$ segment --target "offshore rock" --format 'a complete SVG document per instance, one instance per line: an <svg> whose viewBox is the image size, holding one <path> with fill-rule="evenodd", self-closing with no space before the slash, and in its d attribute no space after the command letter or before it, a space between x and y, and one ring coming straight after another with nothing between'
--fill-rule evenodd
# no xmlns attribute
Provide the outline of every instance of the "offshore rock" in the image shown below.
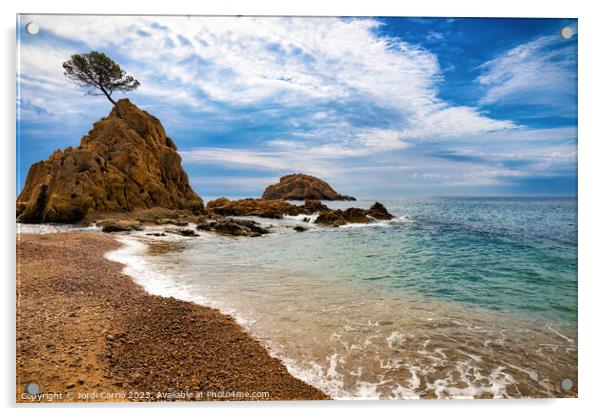
<svg viewBox="0 0 602 416"><path fill-rule="evenodd" d="M355 201L354 197L339 194L326 182L313 176L299 173L281 177L278 183L268 186L265 190L262 197L263 199L274 200L278 199L289 200L342 200Z"/></svg>

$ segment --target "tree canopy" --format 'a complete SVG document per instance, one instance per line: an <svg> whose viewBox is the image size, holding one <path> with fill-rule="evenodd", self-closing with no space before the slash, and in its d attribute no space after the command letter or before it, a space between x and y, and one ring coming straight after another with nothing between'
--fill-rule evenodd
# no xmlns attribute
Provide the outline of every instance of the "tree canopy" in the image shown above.
<svg viewBox="0 0 602 416"><path fill-rule="evenodd" d="M118 91L125 92L134 90L140 86L140 82L132 76L127 74L119 65L104 53L96 51L92 51L84 54L75 54L67 61L63 63L64 75L71 81L83 88L88 88L87 94L92 95L105 95L108 99L115 107L119 116L121 116L116 103L111 97L114 91Z"/></svg>

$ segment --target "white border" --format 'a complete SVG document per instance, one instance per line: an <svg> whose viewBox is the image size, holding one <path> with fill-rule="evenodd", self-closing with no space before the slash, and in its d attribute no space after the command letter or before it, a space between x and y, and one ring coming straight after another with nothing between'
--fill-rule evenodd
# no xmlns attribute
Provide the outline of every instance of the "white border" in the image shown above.
<svg viewBox="0 0 602 416"><path fill-rule="evenodd" d="M285 414L291 415L326 414L341 411L352 415L375 411L381 414L418 413L422 414L503 415L510 413L537 412L548 415L587 414L600 407L596 400L600 394L600 350L602 345L600 331L602 280L600 273L600 217L602 212L600 188L602 158L600 126L602 122L601 109L598 100L601 96L600 79L602 72L600 57L602 33L602 15L595 9L596 2L562 1L528 2L524 0L506 0L494 2L468 0L399 2L382 0L358 1L299 0L291 1L268 0L205 2L174 0L165 1L107 0L96 2L57 0L25 0L9 2L5 0L0 3L2 26L2 71L3 96L0 102L3 131L1 161L3 180L2 216L4 221L1 256L4 268L2 294L4 298L2 309L2 360L1 377L2 405L8 411L4 414L35 415L81 415L82 411L92 415L138 411L143 410L147 416L174 413L185 415L203 412L230 414L242 412L252 415ZM98 407L62 406L17 407L14 403L15 345L15 281L14 206L16 188L15 151L15 21L17 12L29 13L180 14L324 15L339 16L447 16L500 17L579 17L579 313L579 399L486 401L359 402L240 403L154 405L138 405L109 404Z"/></svg>

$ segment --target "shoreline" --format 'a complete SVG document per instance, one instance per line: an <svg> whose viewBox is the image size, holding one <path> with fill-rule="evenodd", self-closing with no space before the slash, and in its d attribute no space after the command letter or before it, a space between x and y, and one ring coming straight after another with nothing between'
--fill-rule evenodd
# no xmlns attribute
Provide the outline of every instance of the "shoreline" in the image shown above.
<svg viewBox="0 0 602 416"><path fill-rule="evenodd" d="M394 313L369 313L371 317L381 317L375 328L368 320L365 337L355 338L363 324L358 314L341 314L343 320L349 317L357 328L345 327L351 321L336 321L336 313L323 320L318 313L279 314L292 306L289 294L273 293L273 282L282 287L289 286L291 273L282 269L273 274L256 263L244 263L246 272L227 272L228 264L244 264L233 254L250 252L241 249L251 240L241 239L236 249L222 257L205 245L212 239L183 239L192 243L179 245L182 238L177 236L173 246L162 238L147 238L138 233L118 239L125 244L121 249L108 254L109 258L128 265L123 270L150 292L216 308L226 315L233 316L247 332L261 340L273 356L284 362L290 374L320 389L335 399L401 399L414 398L431 399L447 397L459 398L548 397L553 394L572 398L577 389L569 392L556 389L564 375L576 380L576 375L562 356L558 357L563 364L562 371L525 363L521 351L525 348L535 351L547 344L553 349L558 336L569 355L577 341L576 332L572 333L561 322L559 327L549 320L491 310L478 306L422 297L407 297L390 310L398 312L417 300L422 310L429 312L415 314L416 309L411 307L402 314L410 319L404 320ZM320 287L318 275L303 275L293 304L302 299L308 278L314 287ZM474 370L476 375L468 381L457 378L446 381L444 375L465 373ZM342 286L337 286L337 296L348 305L354 304L355 295L349 297ZM270 241L268 236L250 244L258 255L264 251L259 247ZM294 233L271 235L296 240L304 237ZM441 371L434 376L429 375L429 360ZM542 357L537 352L530 355L528 362L537 364ZM309 299L326 299L318 292L309 290ZM246 290L236 292L235 286L264 293L253 295ZM321 304L312 304L312 311L325 311ZM179 261L184 258L194 260L182 268ZM506 338L518 346L509 348L504 345ZM496 345L507 350L505 354L498 354ZM441 331L447 333L447 342L441 340ZM304 338L324 340L317 342L304 342ZM163 258L163 251L171 252L167 260ZM214 285L216 275L221 276L218 286ZM361 294L361 301L374 299ZM464 339L472 340L470 345L465 345ZM386 386L381 380L388 374ZM224 292L219 286L232 288ZM260 306L274 303L275 307ZM340 341L330 342L331 336ZM418 364L413 367L405 362Z"/></svg>
<svg viewBox="0 0 602 416"><path fill-rule="evenodd" d="M234 319L212 308L185 301L149 294L129 276L123 273L123 265L107 259L105 253L120 247L114 236L98 233L65 232L58 234L17 234L17 292L16 399L18 403L59 402L213 400L311 400L330 399L326 394L291 375L281 361L271 356L263 345L244 330ZM31 382L38 384L40 394L36 396L23 395L26 385Z"/></svg>

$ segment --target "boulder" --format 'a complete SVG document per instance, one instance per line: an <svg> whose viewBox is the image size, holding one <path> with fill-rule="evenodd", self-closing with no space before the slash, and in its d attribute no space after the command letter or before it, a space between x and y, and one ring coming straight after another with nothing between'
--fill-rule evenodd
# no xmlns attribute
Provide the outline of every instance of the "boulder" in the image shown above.
<svg viewBox="0 0 602 416"><path fill-rule="evenodd" d="M268 233L268 231L260 226L256 221L230 218L218 218L216 219L208 220L201 222L197 225L197 230L210 231L221 235L240 236L257 237Z"/></svg>
<svg viewBox="0 0 602 416"><path fill-rule="evenodd" d="M358 208L349 208L343 212L343 217L346 222L353 223L368 223L372 220L368 217L368 213L366 210Z"/></svg>
<svg viewBox="0 0 602 416"><path fill-rule="evenodd" d="M72 223L92 218L98 214L115 213L126 213L157 207L179 210L185 210L197 215L203 212L203 201L190 187L187 175L181 167L181 160L173 140L167 137L161 122L153 116L137 107L126 98L117 102L122 117L118 117L115 107L108 116L96 122L87 135L83 136L78 147L55 151L48 159L31 165L24 187L17 199L17 217L19 221L39 223L49 222Z"/></svg>
<svg viewBox="0 0 602 416"><path fill-rule="evenodd" d="M323 211L328 209L328 207L320 202L319 200L313 200L309 199L304 202L303 208L307 214L314 214L314 213Z"/></svg>
<svg viewBox="0 0 602 416"><path fill-rule="evenodd" d="M350 223L369 223L378 220L390 220L394 218L381 203L376 202L368 210L359 208L349 208L345 211L339 210L333 210L329 209L321 211L315 222L318 224L327 225L336 227Z"/></svg>
<svg viewBox="0 0 602 416"><path fill-rule="evenodd" d="M114 232L120 232L139 231L143 229L143 228L140 222L133 220L106 220L108 221L103 221L97 224L98 226L102 227L102 231L107 233Z"/></svg>
<svg viewBox="0 0 602 416"><path fill-rule="evenodd" d="M166 232L174 234L177 234L186 237L197 237L200 235L195 232L196 231L189 229L171 228L166 230Z"/></svg>
<svg viewBox="0 0 602 416"><path fill-rule="evenodd" d="M265 218L281 219L286 215L292 216L302 214L309 215L329 209L328 207L317 200L306 200L303 205L296 205L285 201L281 199L273 200L257 199L249 198L237 200L230 200L223 197L208 202L206 207L209 214L215 214L223 216L255 216Z"/></svg>
<svg viewBox="0 0 602 416"><path fill-rule="evenodd" d="M263 193L262 199L274 200L278 199L287 200L347 200L354 201L354 197L342 195L336 192L329 184L322 180L313 176L299 173L281 177L278 183L268 186Z"/></svg>
<svg viewBox="0 0 602 416"><path fill-rule="evenodd" d="M266 218L280 219L285 215L299 215L299 207L282 200L272 200L254 199L250 198L237 200L230 200L226 198L219 198L207 203L207 207L210 212L220 215L227 216L256 216Z"/></svg>
<svg viewBox="0 0 602 416"><path fill-rule="evenodd" d="M344 219L343 211L339 210L330 210L330 209L320 213L320 214L315 221L316 224L326 225L330 226L337 227L341 225L344 225L348 222Z"/></svg>
<svg viewBox="0 0 602 416"><path fill-rule="evenodd" d="M204 211L195 213L185 209L172 209L157 207L154 208L142 210L136 210L135 213L124 213L124 215L135 218L144 223L152 223L159 224L163 222L184 223L197 223L200 214L204 215ZM110 214L114 216L116 214Z"/></svg>
<svg viewBox="0 0 602 416"><path fill-rule="evenodd" d="M155 219L155 224L160 225L168 225L183 226L187 226L189 223L189 221L183 219L171 218L160 218L156 220Z"/></svg>
<svg viewBox="0 0 602 416"><path fill-rule="evenodd" d="M394 218L381 203L377 202L375 202L370 208L367 213L371 218L378 220L390 220Z"/></svg>

